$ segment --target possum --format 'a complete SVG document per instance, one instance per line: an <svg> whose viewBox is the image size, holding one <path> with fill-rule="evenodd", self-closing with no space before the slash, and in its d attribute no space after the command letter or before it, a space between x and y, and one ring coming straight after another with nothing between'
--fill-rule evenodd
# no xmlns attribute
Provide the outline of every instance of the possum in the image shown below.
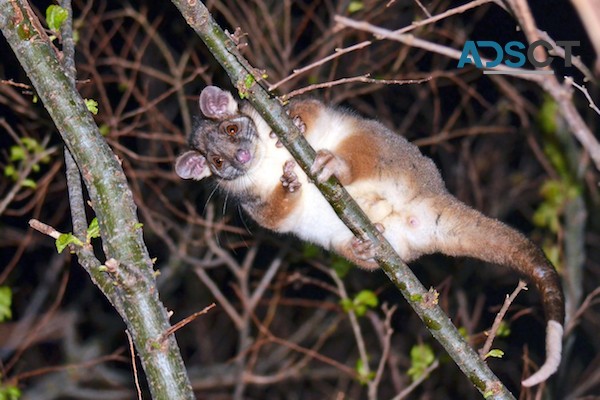
<svg viewBox="0 0 600 400"><path fill-rule="evenodd" d="M432 160L421 154L418 148L377 121L362 118L350 112L328 106L316 99L292 101L287 107L287 111L308 142L318 151L310 172L322 183L334 174L403 260L409 262L425 254L440 253L452 256L466 256L511 268L532 282L540 293L547 322L546 333L546 360L537 372L522 382L526 387L540 384L557 370L561 357L564 316L564 299L558 274L541 250L523 235L499 221L488 217L461 202L448 192L439 171ZM236 199L244 210L260 225L277 232L288 233L337 253L364 269L375 269L374 248L370 241L358 238L340 221L333 209L309 178L296 164L290 154L276 139L268 125L251 105L244 101L238 103L230 93L214 86L207 86L201 93L199 101L203 117L189 139L190 149L179 156L175 163L175 171L181 178L199 180L212 176L227 195Z"/></svg>

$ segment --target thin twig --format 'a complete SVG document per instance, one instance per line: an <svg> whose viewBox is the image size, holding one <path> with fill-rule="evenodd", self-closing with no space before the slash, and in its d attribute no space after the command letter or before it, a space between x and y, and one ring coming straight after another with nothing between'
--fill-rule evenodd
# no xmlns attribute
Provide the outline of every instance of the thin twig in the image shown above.
<svg viewBox="0 0 600 400"><path fill-rule="evenodd" d="M30 378L55 372L68 371L78 371L92 367L96 365L112 361L126 362L128 360L121 356L122 348L109 355L99 357L91 360L76 364L71 364L56 366L45 367L30 371L23 372L11 377L11 381L19 382Z"/></svg>
<svg viewBox="0 0 600 400"><path fill-rule="evenodd" d="M54 228L40 221L35 219L31 219L29 222L29 226L34 229L41 233L51 237L55 239L58 239L62 233L58 231Z"/></svg>
<svg viewBox="0 0 600 400"><path fill-rule="evenodd" d="M300 89L292 91L280 97L281 101L286 101L294 97L314 90L332 87L337 85L346 84L354 82L381 84L395 84L399 85L412 84L419 84L431 80L431 77L420 79L396 80L390 80L369 78L370 74L365 74L357 77L342 78L337 80L325 82L323 83L310 85Z"/></svg>
<svg viewBox="0 0 600 400"><path fill-rule="evenodd" d="M469 10L480 6L487 3L494 2L496 0L476 0L467 3L463 5L450 9L442 13L432 16L425 8L424 11L428 17L428 18L418 21L414 21L409 25L403 28L398 29L393 33L400 34L405 33L415 29L415 28L431 24L454 15L461 14Z"/></svg>
<svg viewBox="0 0 600 400"><path fill-rule="evenodd" d="M592 305L595 299L600 296L600 287L598 287L589 293L576 311L568 322L565 328L565 337L568 337L574 328L578 325L580 321L579 321L584 312Z"/></svg>
<svg viewBox="0 0 600 400"><path fill-rule="evenodd" d="M347 314L355 339L356 344L359 352L360 359L363 365L362 368L366 376L369 376L371 371L369 364L369 359L367 349L360 325L356 314L353 309L348 309ZM344 283L335 270L331 269L330 271L330 275L338 287L340 299L344 301L351 300L349 297ZM369 399L374 399L371 397L372 391L371 386L373 382L368 380L369 390Z"/></svg>
<svg viewBox="0 0 600 400"><path fill-rule="evenodd" d="M54 154L58 150L58 146L53 146L35 154L31 155L24 160L19 167L17 180L14 182L12 187L5 197L0 200L0 216L4 213L9 205L14 199L23 187L23 184L34 168L37 165L44 159ZM7 130L12 137L15 133L4 118L0 118L0 125ZM49 137L47 137L42 141L41 146L45 148L49 142ZM18 145L24 148L21 140L17 137Z"/></svg>
<svg viewBox="0 0 600 400"><path fill-rule="evenodd" d="M161 335L158 340L158 343L162 343L172 334L186 325L193 321L201 315L203 315L207 313L217 305L213 303L200 311L196 312L173 325L162 334Z"/></svg>
<svg viewBox="0 0 600 400"><path fill-rule="evenodd" d="M405 389L391 400L401 400L405 398L417 388L431 373L433 371L439 367L439 360L435 359L433 363L425 369L423 373Z"/></svg>
<svg viewBox="0 0 600 400"><path fill-rule="evenodd" d="M335 49L335 53L308 65L302 68L294 70L292 74L281 80L269 86L268 88L269 92L274 90L283 84L296 77L314 68L334 59L352 51L364 48L372 43L371 41L363 41L363 42L341 49Z"/></svg>
<svg viewBox="0 0 600 400"><path fill-rule="evenodd" d="M527 290L527 285L523 280L519 280L519 282L515 290L507 297L502 306L500 310L496 316L491 329L487 333L487 338L485 342L483 347L479 351L480 356L484 359L491 349L494 339L504 317L510 306L519 293L523 290Z"/></svg>
<svg viewBox="0 0 600 400"><path fill-rule="evenodd" d="M43 329L55 315L64 297L69 277L69 273L67 271L64 275L59 287L55 300L39 323L36 324L35 328L29 330L22 343L20 343L16 352L11 358L3 367L3 374L8 373L17 363L21 359L23 354L35 340L38 332Z"/></svg>
<svg viewBox="0 0 600 400"><path fill-rule="evenodd" d="M391 321L393 315L397 309L397 305L390 307L385 303L381 307L385 315L384 325L385 333L384 337L382 339L382 352L376 372L375 376L369 384L369 396L376 399L379 386L385 370L385 366L388 360L390 354L391 344L391 339L394 332Z"/></svg>
<svg viewBox="0 0 600 400"><path fill-rule="evenodd" d="M509 0L508 2L517 20L520 24L529 43L533 43L538 41L540 37L535 21L528 4L526 0ZM548 56L543 46L537 46L534 50L534 58L540 62L545 62ZM548 65L541 69L550 69Z"/></svg>
<svg viewBox="0 0 600 400"><path fill-rule="evenodd" d="M418 0L414 0L415 2L428 18L431 18L431 14L423 4Z"/></svg>
<svg viewBox="0 0 600 400"><path fill-rule="evenodd" d="M587 89L584 85L580 85L576 83L572 77L565 76L564 79L565 79L565 83L569 84L576 88L583 93L587 100L588 100L588 104L591 109L595 112L600 115L600 110L593 100Z"/></svg>
<svg viewBox="0 0 600 400"><path fill-rule="evenodd" d="M133 371L134 380L138 397L138 400L142 400L142 395L137 368L136 358L135 353L135 349L132 337L128 330L125 330L128 340L132 367Z"/></svg>

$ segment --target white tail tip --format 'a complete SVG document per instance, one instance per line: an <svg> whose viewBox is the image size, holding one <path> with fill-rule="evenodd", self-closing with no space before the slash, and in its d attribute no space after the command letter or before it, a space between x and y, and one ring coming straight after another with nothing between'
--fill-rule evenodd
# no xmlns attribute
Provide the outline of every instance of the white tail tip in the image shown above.
<svg viewBox="0 0 600 400"><path fill-rule="evenodd" d="M561 324L553 320L548 321L546 336L546 361L538 371L522 382L522 386L529 387L537 385L547 380L550 376L556 372L561 360L562 346L563 328Z"/></svg>

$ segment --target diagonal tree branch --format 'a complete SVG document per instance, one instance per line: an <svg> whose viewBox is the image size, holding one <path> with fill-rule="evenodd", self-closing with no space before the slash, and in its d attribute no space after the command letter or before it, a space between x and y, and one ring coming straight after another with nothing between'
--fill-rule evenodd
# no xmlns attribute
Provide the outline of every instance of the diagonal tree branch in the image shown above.
<svg viewBox="0 0 600 400"><path fill-rule="evenodd" d="M83 100L72 83L57 58L57 53L37 18L25 0L0 0L0 29L16 55L57 127L82 176L98 219L107 266L101 269L88 244L79 249L80 260L94 281L111 302L126 323L127 329L132 335L154 399L194 399L193 392L173 335L159 344L158 339L170 326L167 313L158 296L152 262L144 243L132 195L120 164L99 131Z"/></svg>
<svg viewBox="0 0 600 400"><path fill-rule="evenodd" d="M468 378L487 399L515 399L512 395L466 342L438 305L434 295L427 291L370 222L366 216L334 177L324 184L317 184L318 188L328 200L340 218L357 236L370 239L377 248L377 261L390 279L398 288L434 336L443 346ZM311 176L309 169L313 162L315 153L286 114L280 103L275 99L258 83L261 75L240 55L233 40L215 22L201 1L171 0L179 9L190 26L194 29L229 75L234 85L242 96L247 98L270 126L306 173Z"/></svg>

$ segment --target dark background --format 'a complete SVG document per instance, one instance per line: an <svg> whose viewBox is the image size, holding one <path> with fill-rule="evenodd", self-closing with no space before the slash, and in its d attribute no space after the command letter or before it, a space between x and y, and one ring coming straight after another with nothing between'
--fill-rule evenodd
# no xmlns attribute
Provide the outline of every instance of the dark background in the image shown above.
<svg viewBox="0 0 600 400"><path fill-rule="evenodd" d="M100 112L94 117L124 167L134 193L148 248L157 261L161 297L176 322L216 301L217 307L176 334L199 399L293 399L366 398L366 388L335 365L316 358L315 353L353 369L359 356L351 324L339 301L344 290L352 297L365 288L375 292L381 304L398 307L392 318L391 356L380 385L379 398L390 398L409 385L410 347L423 343L430 346L441 365L407 397L417 399L480 398L382 273L351 269L338 284L331 276L331 266L346 267L341 259L293 239L263 231L208 183L181 182L172 171L173 159L185 148L200 90L209 83L232 90L230 81L170 2L75 2L78 87L83 97L98 100ZM567 293L572 311L598 286L597 170L554 112L541 114L551 104L538 85L518 78L484 76L474 68L456 69L456 60L390 41L376 41L369 47L346 55L302 75L277 89L280 95L312 84L365 74L384 79L432 79L426 83L409 85L345 84L309 93L379 120L419 145L437 163L451 192L466 203L521 230L551 254L562 276L576 287ZM71 231L60 137L40 102L33 102L34 90L0 83L0 167L11 165L9 148L17 143L7 130L35 139L57 149L30 177L37 182L36 190L21 188L0 218L0 285L13 289L13 319L0 324L1 381L17 383L27 399L129 399L135 397L125 326L71 254L57 254L52 240L28 229L27 221L34 217L64 232ZM247 34L244 55L273 82L340 49L371 38L367 33L334 29L333 15L340 14L390 29L398 29L425 17L416 3L365 1L363 10L349 15L345 1L206 1L220 25L232 32L238 26ZM410 265L425 285L440 291L440 304L478 349L504 297L515 289L518 277L512 272L482 262L433 255ZM583 307L576 324L567 337L563 368L546 386L520 392L520 398L588 398L600 392L598 373L598 308L593 301ZM499 377L518 397L525 357L529 374L544 357L544 323L538 295L533 289L519 295L507 316L511 334L494 342L506 355L488 362ZM465 40L525 41L511 14L492 4L413 30L417 37L460 50ZM538 27L556 40L581 40L581 47L574 50L588 67L593 65L594 53L574 9L566 1L530 1ZM373 369L381 357L384 312L377 306L358 320ZM0 79L29 83L4 38L0 42ZM281 263L252 313L244 312L252 293L273 261ZM576 202L587 215L582 232L569 230L568 202ZM572 265L565 252L565 239L575 236L585 252L583 265ZM557 182L560 188L578 187L576 199L545 195L542 189L547 181ZM597 131L597 117L577 92L574 99L592 132ZM583 74L557 60L551 65L558 76L571 75L580 83ZM458 5L449 1L423 2L432 15ZM237 326L215 293L215 287L243 319ZM554 218L554 227L533 218L545 206ZM15 182L0 175L0 199L8 195ZM41 16L51 2L34 2ZM307 354L290 348L289 342L310 350ZM596 99L596 85L589 83L589 90ZM229 254L223 257L208 242ZM548 118L556 124L547 129Z"/></svg>

